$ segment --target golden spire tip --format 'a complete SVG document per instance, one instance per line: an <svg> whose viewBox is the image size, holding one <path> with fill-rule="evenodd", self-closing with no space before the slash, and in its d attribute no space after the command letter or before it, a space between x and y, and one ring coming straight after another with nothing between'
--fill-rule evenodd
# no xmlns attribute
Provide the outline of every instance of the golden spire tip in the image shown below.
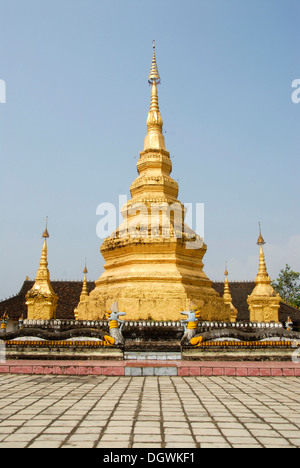
<svg viewBox="0 0 300 468"><path fill-rule="evenodd" d="M258 243L256 244L261 246L265 244L265 242L262 236L261 229L261 224L259 221L259 237L257 242Z"/></svg>
<svg viewBox="0 0 300 468"><path fill-rule="evenodd" d="M155 48L155 40L153 40L153 56L151 68L148 80L148 83L151 84L155 83L156 84L160 84L160 77L156 61Z"/></svg>
<svg viewBox="0 0 300 468"><path fill-rule="evenodd" d="M47 229L48 221L48 217L46 217L46 227L44 232L43 233L42 237L46 239L47 238L49 238L49 234Z"/></svg>

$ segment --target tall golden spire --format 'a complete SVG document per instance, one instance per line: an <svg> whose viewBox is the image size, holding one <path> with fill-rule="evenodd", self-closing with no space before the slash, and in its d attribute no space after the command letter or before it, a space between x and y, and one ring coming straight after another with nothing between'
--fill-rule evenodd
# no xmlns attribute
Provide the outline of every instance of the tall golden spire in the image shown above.
<svg viewBox="0 0 300 468"><path fill-rule="evenodd" d="M87 267L85 261L85 267L83 271L84 275L82 290L81 292L80 299L78 306L74 309L74 314L75 320L78 320L78 307L80 303L85 301L88 297L89 295L88 291L86 274L88 273Z"/></svg>
<svg viewBox="0 0 300 468"><path fill-rule="evenodd" d="M144 146L144 150L149 149L165 149L165 144L164 137L162 131L163 123L159 108L158 100L157 85L160 84L160 77L156 61L155 48L155 41L153 41L153 55L151 68L148 80L149 84L152 85L151 101L147 121L147 135L145 139Z"/></svg>
<svg viewBox="0 0 300 468"><path fill-rule="evenodd" d="M84 275L83 284L82 290L80 298L80 301L84 300L89 294L88 295L87 280L86 275L88 272L86 265L86 263L85 262L85 267L83 271Z"/></svg>
<svg viewBox="0 0 300 468"><path fill-rule="evenodd" d="M226 263L224 275L225 276L224 289L223 299L225 304L227 304L230 308L230 321L232 322L236 322L238 312L236 308L233 306L232 301L232 297L230 292L230 288L228 278L227 261Z"/></svg>
<svg viewBox="0 0 300 468"><path fill-rule="evenodd" d="M257 243L260 247L259 258L259 267L258 274L256 278L256 283L258 284L262 283L266 284L270 284L271 283L271 279L268 275L266 266L265 257L263 249L263 244L264 246L265 242L262 236L261 229L261 225L259 222L259 237Z"/></svg>
<svg viewBox="0 0 300 468"><path fill-rule="evenodd" d="M227 261L226 263L224 275L225 276L224 289L224 297L223 295L225 302L226 302L231 304L232 300L232 297L230 291L228 278Z"/></svg>
<svg viewBox="0 0 300 468"><path fill-rule="evenodd" d="M47 227L48 221L48 216L46 219L46 225L45 230L42 235L42 238L44 238L44 242L43 244L41 258L40 263L40 267L37 272L36 279L37 280L49 280L50 278L50 274L48 269L47 250L47 243L46 239L49 238L49 235Z"/></svg>

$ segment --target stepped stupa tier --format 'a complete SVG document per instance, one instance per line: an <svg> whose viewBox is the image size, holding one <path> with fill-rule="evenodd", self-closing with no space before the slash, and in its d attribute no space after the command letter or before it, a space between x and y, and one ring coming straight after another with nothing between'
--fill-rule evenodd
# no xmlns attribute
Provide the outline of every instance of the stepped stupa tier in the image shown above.
<svg viewBox="0 0 300 468"><path fill-rule="evenodd" d="M181 320L180 310L190 310L191 303L201 311L202 320L221 320L230 321L231 312L230 307L212 287L212 283L203 270L203 260L207 247L200 238L185 222L185 207L178 199L178 183L171 178L172 165L169 153L166 149L162 130L163 124L158 102L157 85L161 82L155 56L155 47L153 43L153 58L149 81L152 90L150 108L147 120L147 133L137 166L138 176L130 188L131 198L121 210L124 221L102 244L100 251L105 260L105 271L97 281L95 289L79 303L76 312L79 320L93 320L102 319L106 311L117 301L120 310L125 310L127 320Z"/></svg>

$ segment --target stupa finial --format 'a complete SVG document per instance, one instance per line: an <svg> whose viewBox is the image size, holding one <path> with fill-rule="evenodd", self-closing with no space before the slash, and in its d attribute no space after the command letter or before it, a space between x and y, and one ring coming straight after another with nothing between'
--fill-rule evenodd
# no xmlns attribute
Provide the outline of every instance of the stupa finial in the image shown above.
<svg viewBox="0 0 300 468"><path fill-rule="evenodd" d="M47 238L49 238L48 227L48 217L46 217L46 225L44 233L43 231L42 237L46 239Z"/></svg>
<svg viewBox="0 0 300 468"><path fill-rule="evenodd" d="M261 224L259 221L259 237L257 243L257 244L261 246L265 244L265 242L262 236L261 229Z"/></svg>
<svg viewBox="0 0 300 468"><path fill-rule="evenodd" d="M227 260L225 263L225 269L224 276L227 277L228 277Z"/></svg>
<svg viewBox="0 0 300 468"><path fill-rule="evenodd" d="M160 84L160 76L158 70L156 59L155 50L155 40L153 40L153 55L151 68L148 80L149 84L154 84L152 83L159 84Z"/></svg>
<svg viewBox="0 0 300 468"><path fill-rule="evenodd" d="M88 272L87 267L87 263L85 258L85 267L83 271L84 274L87 274Z"/></svg>
<svg viewBox="0 0 300 468"><path fill-rule="evenodd" d="M152 87L150 109L148 114L147 123L147 133L144 144L144 150L149 149L165 149L164 137L162 133L163 122L159 108L158 100L157 85L160 84L160 77L157 66L155 51L155 41L153 41L153 56L151 68L148 80L148 82Z"/></svg>

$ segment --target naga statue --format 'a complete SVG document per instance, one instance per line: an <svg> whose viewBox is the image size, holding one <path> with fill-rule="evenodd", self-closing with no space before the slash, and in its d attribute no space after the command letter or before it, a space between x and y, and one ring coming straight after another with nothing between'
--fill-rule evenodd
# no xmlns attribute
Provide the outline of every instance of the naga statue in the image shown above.
<svg viewBox="0 0 300 468"><path fill-rule="evenodd" d="M221 339L228 340L233 340L244 342L249 342L249 344L252 342L262 341L267 339L271 339L280 341L285 339L290 340L300 340L300 333L282 328L270 328L243 330L235 328L221 328L203 332L199 334L195 334L190 340L188 344L197 347L201 346L202 343L209 341L216 341Z"/></svg>
<svg viewBox="0 0 300 468"><path fill-rule="evenodd" d="M198 310L191 310L191 305L189 311L181 311L181 314L187 316L187 319L181 320L181 325L185 326L184 327L184 335L181 341L182 344L188 344L192 338L196 335L197 325L198 321L200 317L200 311Z"/></svg>
<svg viewBox="0 0 300 468"><path fill-rule="evenodd" d="M114 302L112 306L110 311L106 312L109 323L110 337L112 337L115 341L114 345L124 345L125 340L122 334L122 329L124 325L124 321L119 319L120 316L124 316L127 314L124 312L119 312L118 306L118 302Z"/></svg>

